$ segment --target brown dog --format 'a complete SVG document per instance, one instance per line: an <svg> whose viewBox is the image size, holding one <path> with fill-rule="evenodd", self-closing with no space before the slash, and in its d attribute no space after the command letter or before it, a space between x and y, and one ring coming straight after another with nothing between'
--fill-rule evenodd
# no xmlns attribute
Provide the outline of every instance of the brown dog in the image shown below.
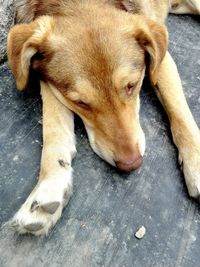
<svg viewBox="0 0 200 267"><path fill-rule="evenodd" d="M190 196L200 198L200 133L186 102L175 63L167 51L167 33L164 23L170 7L167 0L137 0L133 1L97 0L74 1L70 0L61 1L55 0L48 1L28 0L18 8L17 18L19 22L31 22L27 24L19 24L10 31L8 38L8 52L9 62L16 79L18 89L22 90L26 88L31 73L35 72L41 81L41 91L43 103L43 146L40 175L39 181L32 193L13 219L13 224L20 233L31 233L36 235L47 234L51 226L55 224L61 215L63 207L67 204L72 192L72 173L71 162L76 153L74 132L73 111L81 117L87 130L91 146L98 155L117 168L124 171L131 171L141 166L145 148L145 138L139 122L139 94L145 73L147 54L149 61L149 77L169 117L174 141L179 151L179 159L183 166L184 173ZM172 8L178 8L173 4Z"/></svg>

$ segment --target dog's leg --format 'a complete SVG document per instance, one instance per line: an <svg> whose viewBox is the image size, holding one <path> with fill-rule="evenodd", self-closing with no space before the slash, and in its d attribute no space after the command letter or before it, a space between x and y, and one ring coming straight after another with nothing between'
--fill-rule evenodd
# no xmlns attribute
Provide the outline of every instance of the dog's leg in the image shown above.
<svg viewBox="0 0 200 267"><path fill-rule="evenodd" d="M178 148L179 154L179 161L183 166L183 170L186 182L190 196L199 199L200 195L200 132L198 126L197 126L191 113L185 98L176 65L168 52L167 53L160 67L158 77L158 81L156 87L157 94L167 113L170 121L173 138L174 142Z"/></svg>
<svg viewBox="0 0 200 267"><path fill-rule="evenodd" d="M41 167L39 180L36 186L26 201L13 218L12 224L19 233L31 233L37 235L47 234L49 230L57 221L60 218L63 208L67 203L72 193L72 173L71 162L76 153L74 131L74 122L72 113L58 101L46 84L41 83L41 91L43 103L43 146L41 162Z"/></svg>

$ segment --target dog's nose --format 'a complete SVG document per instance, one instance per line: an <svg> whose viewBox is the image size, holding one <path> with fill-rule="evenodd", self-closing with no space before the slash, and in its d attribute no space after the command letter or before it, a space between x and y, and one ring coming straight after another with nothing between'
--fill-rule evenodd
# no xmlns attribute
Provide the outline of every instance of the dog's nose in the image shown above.
<svg viewBox="0 0 200 267"><path fill-rule="evenodd" d="M129 172L133 170L139 169L138 168L142 165L143 161L143 158L144 157L140 156L136 158L134 157L129 159L121 160L115 162L116 166L120 171Z"/></svg>

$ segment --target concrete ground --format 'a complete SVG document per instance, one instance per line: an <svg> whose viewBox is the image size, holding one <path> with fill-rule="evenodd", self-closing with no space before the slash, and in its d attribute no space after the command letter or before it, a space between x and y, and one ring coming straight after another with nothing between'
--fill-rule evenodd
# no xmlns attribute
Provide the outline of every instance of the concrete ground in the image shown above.
<svg viewBox="0 0 200 267"><path fill-rule="evenodd" d="M172 142L168 121L166 116L152 89L145 85L141 97L141 119L147 141L147 146L143 168L128 175L122 175L95 155L90 149L84 128L78 118L76 126L78 155L73 163L74 169L74 194L61 219L50 233L48 237L38 238L27 235L19 236L14 233L3 224L10 219L26 199L36 182L38 175L41 150L41 104L40 97L36 94L20 93L16 91L15 82L6 62L0 66L0 197L0 222L2 226L0 232L0 267L31 267L42 266L93 267L97 266L114 267L121 266L132 267L187 267L200 266L200 206L188 197L183 177L177 162L177 152ZM186 16L170 16L169 20L170 44L170 50L178 66L187 99L198 125L200 125L200 19ZM146 228L146 236L141 240L137 240L134 236L134 232L143 224Z"/></svg>

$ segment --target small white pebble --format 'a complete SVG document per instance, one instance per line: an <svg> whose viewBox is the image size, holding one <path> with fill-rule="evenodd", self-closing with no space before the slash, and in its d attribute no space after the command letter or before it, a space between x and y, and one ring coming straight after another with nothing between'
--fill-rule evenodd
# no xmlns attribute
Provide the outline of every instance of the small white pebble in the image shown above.
<svg viewBox="0 0 200 267"><path fill-rule="evenodd" d="M18 161L19 157L18 155L15 155L13 159L13 161Z"/></svg>
<svg viewBox="0 0 200 267"><path fill-rule="evenodd" d="M141 226L135 234L135 236L137 239L141 239L145 236L146 232L146 229L143 225L142 228Z"/></svg>

